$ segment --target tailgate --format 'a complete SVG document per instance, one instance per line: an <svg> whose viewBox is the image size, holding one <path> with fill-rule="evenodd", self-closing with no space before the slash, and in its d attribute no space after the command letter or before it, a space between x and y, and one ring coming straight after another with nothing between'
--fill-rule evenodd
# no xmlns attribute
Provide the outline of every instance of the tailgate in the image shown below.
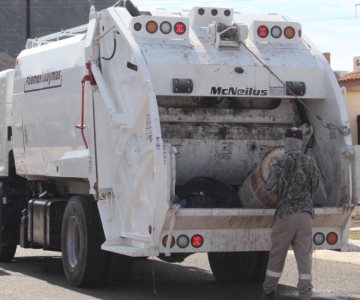
<svg viewBox="0 0 360 300"><path fill-rule="evenodd" d="M173 235L175 243L167 252L220 252L243 251L264 251L269 250L271 245L270 241L271 229L274 217L275 209L178 209L172 223L170 213L161 234L161 240L167 235ZM326 237L328 233L335 232L339 237L337 242L332 246L325 241L322 245L316 246L314 243L314 248L321 249L340 249L342 245L347 242L348 224L353 208L352 207L338 208L316 208L315 211L313 234L320 232ZM190 239L196 234L202 235L204 243L199 249L190 245L184 248L179 247L176 241L178 237L184 235ZM160 244L160 252L166 252L166 246ZM173 222L173 229L170 227Z"/></svg>

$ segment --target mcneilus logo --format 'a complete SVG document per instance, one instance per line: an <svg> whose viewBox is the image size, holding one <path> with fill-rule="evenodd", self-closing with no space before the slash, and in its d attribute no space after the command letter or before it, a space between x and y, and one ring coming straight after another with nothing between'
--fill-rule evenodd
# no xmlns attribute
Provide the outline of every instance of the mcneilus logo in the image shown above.
<svg viewBox="0 0 360 300"><path fill-rule="evenodd" d="M246 96L264 96L268 95L268 90L264 89L263 90L250 88L244 88L246 89L241 88L231 87L227 88L219 87L211 87L211 95L229 95Z"/></svg>

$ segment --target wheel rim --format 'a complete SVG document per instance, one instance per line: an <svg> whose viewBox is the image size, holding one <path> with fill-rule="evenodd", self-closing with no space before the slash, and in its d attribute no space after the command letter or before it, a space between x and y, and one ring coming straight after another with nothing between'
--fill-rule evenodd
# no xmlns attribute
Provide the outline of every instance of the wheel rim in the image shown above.
<svg viewBox="0 0 360 300"><path fill-rule="evenodd" d="M78 223L75 217L73 216L68 219L67 236L67 246L66 248L68 261L71 267L74 268L78 263L79 259L80 241L80 237Z"/></svg>

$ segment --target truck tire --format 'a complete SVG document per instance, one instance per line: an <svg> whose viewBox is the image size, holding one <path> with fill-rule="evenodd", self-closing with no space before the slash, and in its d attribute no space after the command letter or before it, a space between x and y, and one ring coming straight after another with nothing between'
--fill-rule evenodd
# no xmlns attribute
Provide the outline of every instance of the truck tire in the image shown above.
<svg viewBox="0 0 360 300"><path fill-rule="evenodd" d="M7 245L5 246L0 246L0 262L8 262L12 261L15 255L16 250L17 246L15 245Z"/></svg>
<svg viewBox="0 0 360 300"><path fill-rule="evenodd" d="M106 283L109 285L120 285L122 286L128 284L130 280L130 277L134 259L135 258L123 255L114 253L110 253L109 258L108 264L106 272Z"/></svg>
<svg viewBox="0 0 360 300"><path fill-rule="evenodd" d="M62 262L65 275L67 280L71 285L79 287L84 287L88 285L97 285L103 282L105 274L105 269L107 264L108 254L100 248L105 239L97 206L95 200L90 196L73 196L68 202L63 216L61 238Z"/></svg>
<svg viewBox="0 0 360 300"><path fill-rule="evenodd" d="M253 274L251 280L252 282L257 283L262 283L265 279L265 278L267 267L269 256L269 252L265 251L258 251L260 252L255 252L256 254L256 262Z"/></svg>
<svg viewBox="0 0 360 300"><path fill-rule="evenodd" d="M231 252L227 253L208 253L209 264L213 274L217 282L222 283L241 283L250 281L256 264L256 252Z"/></svg>

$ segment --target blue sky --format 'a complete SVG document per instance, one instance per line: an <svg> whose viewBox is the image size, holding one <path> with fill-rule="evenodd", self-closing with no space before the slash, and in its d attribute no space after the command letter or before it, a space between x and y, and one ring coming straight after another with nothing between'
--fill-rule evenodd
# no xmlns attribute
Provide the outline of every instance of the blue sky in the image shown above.
<svg viewBox="0 0 360 300"><path fill-rule="evenodd" d="M353 56L360 55L360 5L357 8L358 18L355 17L355 5L360 3L360 0L299 0L295 1L287 0L204 0L197 1L193 0L133 0L140 10L152 8L166 8L170 11L179 11L183 9L190 9L194 6L221 7L230 7L243 13L276 13L286 15L301 23L303 27L303 31L317 46L323 52L331 52L331 64L334 70L353 71Z"/></svg>

